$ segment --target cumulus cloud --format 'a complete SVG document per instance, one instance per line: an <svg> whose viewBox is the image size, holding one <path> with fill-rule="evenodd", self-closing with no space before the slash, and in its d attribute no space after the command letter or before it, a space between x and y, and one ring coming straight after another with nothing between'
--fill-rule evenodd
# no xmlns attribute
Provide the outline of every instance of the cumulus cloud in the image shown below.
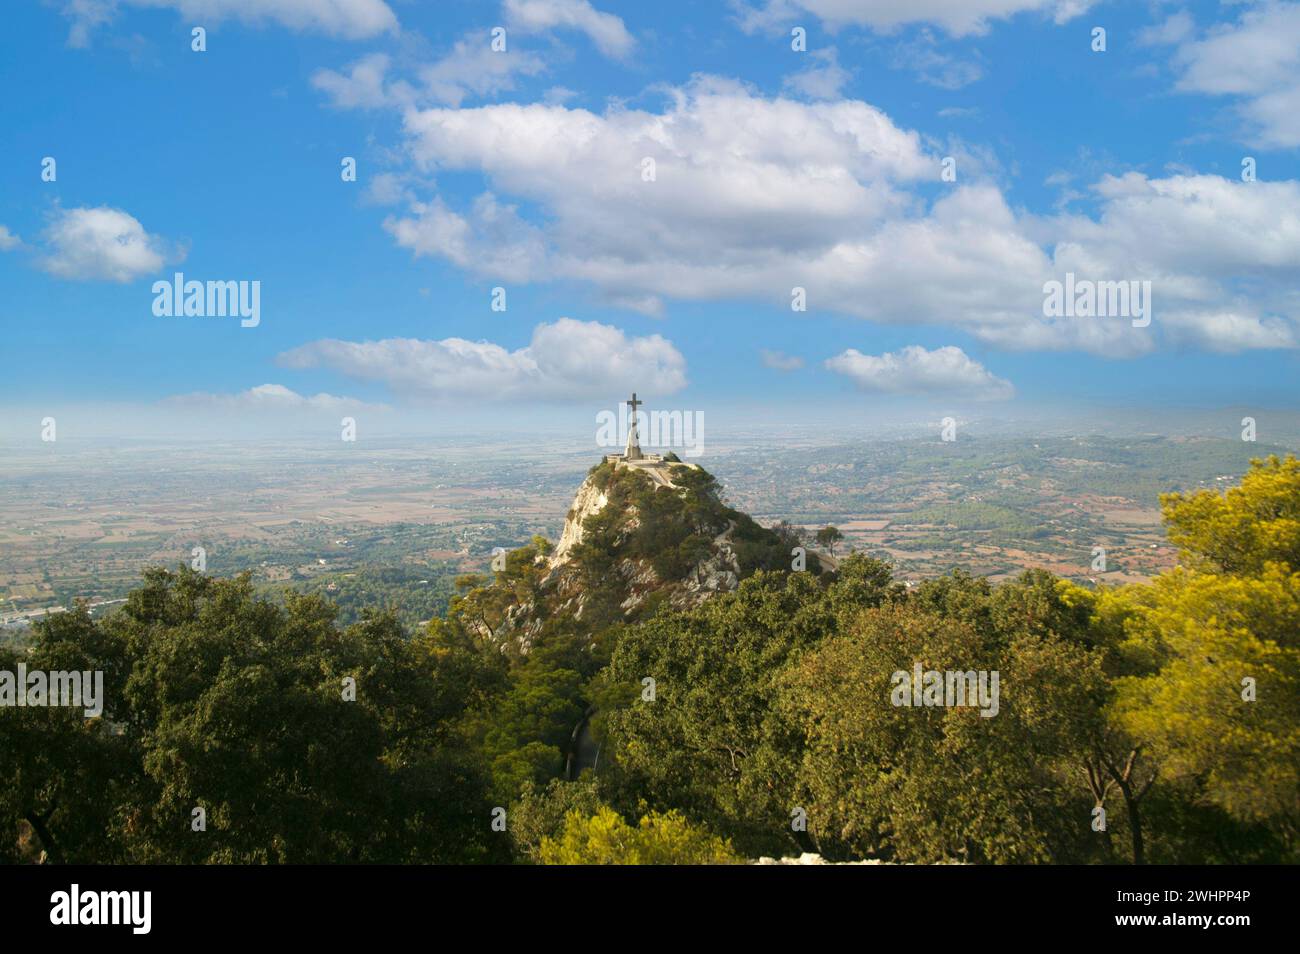
<svg viewBox="0 0 1300 954"><path fill-rule="evenodd" d="M931 350L918 346L909 346L896 353L887 352L877 356L863 354L855 349L849 349L825 362L826 368L850 378L861 390L888 394L962 397L979 400L1005 400L1014 396L1014 389L1010 382L995 376L955 346L946 346Z"/></svg>
<svg viewBox="0 0 1300 954"><path fill-rule="evenodd" d="M804 359L800 357L787 355L782 352L764 349L761 353L762 363L768 368L786 372L801 369L804 365Z"/></svg>
<svg viewBox="0 0 1300 954"><path fill-rule="evenodd" d="M45 270L59 277L74 280L101 280L127 282L155 272L170 260L179 260L184 254L170 249L165 241L146 232L141 223L123 210L103 206L95 208L81 207L60 211L42 234L48 250L39 263Z"/></svg>
<svg viewBox="0 0 1300 954"><path fill-rule="evenodd" d="M1190 19L1174 17L1144 37L1150 42L1176 44L1173 62L1181 74L1176 87L1185 92L1237 97L1239 112L1254 140L1265 147L1288 148L1300 147L1300 4L1267 2L1244 10L1236 23L1213 28L1199 37L1192 37Z"/></svg>
<svg viewBox="0 0 1300 954"><path fill-rule="evenodd" d="M1177 175L1155 180L1131 172L1121 177L1105 177L1093 188L1103 201L1100 218L1065 216L1050 224L1057 236L1054 259L1056 271L1152 281L1155 319L1171 342L1228 352L1250 349L1295 347L1295 320L1300 317L1300 300L1294 290L1295 277L1300 271L1300 183L1293 181L1247 183L1208 175Z"/></svg>
<svg viewBox="0 0 1300 954"><path fill-rule="evenodd" d="M241 392L226 394L199 392L174 396L165 400L163 405L203 410L263 412L267 413L309 411L329 412L342 410L383 409L383 405L369 404L350 398L321 393L311 396L302 395L282 385L267 383Z"/></svg>
<svg viewBox="0 0 1300 954"><path fill-rule="evenodd" d="M1170 342L1214 352L1229 353L1252 349L1272 349L1293 348L1297 346L1297 335L1294 325L1278 317L1262 315L1246 306L1240 311L1212 311L1180 310L1167 315L1165 325Z"/></svg>
<svg viewBox="0 0 1300 954"><path fill-rule="evenodd" d="M486 41L476 38L459 40L448 55L435 63L420 70L418 75L430 98L436 102L458 105L469 95L483 96L513 89L516 76L535 76L545 71L545 62L533 54L515 50L494 52Z"/></svg>
<svg viewBox="0 0 1300 954"><path fill-rule="evenodd" d="M841 91L851 78L851 73L839 64L837 51L833 46L820 50L812 51L809 55L814 62L806 69L787 76L783 83L785 89L813 99L834 99L840 96Z"/></svg>
<svg viewBox="0 0 1300 954"><path fill-rule="evenodd" d="M544 241L539 231L520 219L514 206L501 206L491 194L478 196L467 218L449 210L439 197L425 203L414 201L410 206L411 214L403 217L389 216L383 226L394 238L399 246L410 249L416 257L427 256L445 258L458 266L509 281L526 282L538 276L545 257Z"/></svg>
<svg viewBox="0 0 1300 954"><path fill-rule="evenodd" d="M340 71L320 68L311 77L312 84L327 95L334 107L346 109L372 109L388 107L406 110L433 105L459 106L470 97L484 98L515 90L518 78L542 75L548 68L545 60L509 41L505 50L493 50L491 34L484 30L463 36L439 59L410 70L410 79L391 76L392 58L379 52L363 56ZM508 28L507 40L515 34L548 34L557 29L574 29L587 35L605 55L624 59L636 44L620 17L596 10L587 0L506 0L502 11ZM560 102L574 94L557 86L547 93L548 101Z"/></svg>
<svg viewBox="0 0 1300 954"><path fill-rule="evenodd" d="M328 95L335 107L343 109L371 109L394 105L394 96L385 86L386 75L390 65L390 56L380 53L374 53L361 58L349 65L346 73L325 69L318 70L311 77L311 84Z"/></svg>
<svg viewBox="0 0 1300 954"><path fill-rule="evenodd" d="M957 327L1001 348L1038 350L1081 349L1109 356L1136 356L1157 348L1166 322L1170 339L1223 350L1286 346L1300 305L1292 289L1300 255L1300 185L1293 181L1248 183L1196 174L1106 177L1093 185L1097 214L1036 216L1013 209L997 186L973 176L924 200L919 186L936 180L940 157L927 152L918 133L899 128L884 113L860 101L805 102L760 96L740 84L705 76L676 91L662 112L611 108L604 113L542 104L406 111L407 149L420 172L478 172L489 188L466 210L416 200L385 224L400 244L419 255L439 256L483 277L570 279L590 283L606 301L632 302L651 315L662 310L662 299L788 302L792 287L806 288L810 305L880 322ZM1044 317L1043 285L1070 272L1092 281L1152 281L1155 327L1138 329L1122 318ZM641 176L645 156L656 160L653 182ZM526 220L517 210L526 204L539 212Z"/></svg>
<svg viewBox="0 0 1300 954"><path fill-rule="evenodd" d="M88 46L94 31L112 20L122 6L173 9L186 20L198 25L209 26L225 20L233 20L256 25L274 23L294 30L318 32L351 40L370 38L399 28L396 16L384 0L64 0L63 15L71 21L69 44L75 47Z"/></svg>
<svg viewBox="0 0 1300 954"><path fill-rule="evenodd" d="M734 83L704 78L674 95L673 105L663 113L612 108L602 115L558 105L504 104L468 109L409 110L404 116L408 150L421 170L480 171L498 196L505 193L542 207L548 226L521 225L512 247L524 246L546 259L532 265L552 275L589 281L611 296L650 303L668 285L687 298L719 297L754 287L755 278L774 263L810 255L836 237L901 210L910 200L895 184L934 176L938 161L924 155L918 135L897 129L879 110L860 102L816 103L761 99ZM434 222L453 262L469 241L440 212ZM656 163L654 182L642 176L647 157ZM405 245L412 238L389 227ZM414 208L416 221L429 210ZM492 275L495 262L479 270Z"/></svg>
<svg viewBox="0 0 1300 954"><path fill-rule="evenodd" d="M391 58L384 54L367 55L348 65L343 72L326 69L317 70L311 77L312 84L328 96L333 106L342 109L372 109L386 107L406 109L433 104L460 106L467 98L492 96L515 89L517 77L538 75L545 72L546 64L539 56L515 49L494 53L487 35L459 39L445 56L416 70L413 80L390 78Z"/></svg>
<svg viewBox="0 0 1300 954"><path fill-rule="evenodd" d="M495 400L517 399L568 400L603 395L634 381L647 391L667 395L686 385L686 360L669 341L658 335L631 337L611 325L563 318L536 326L528 346L511 351L495 343L453 337L440 340L398 338L359 342L328 339L312 342L278 355L277 363L290 368L327 368L359 381L380 382L405 399L419 401L461 398Z"/></svg>
<svg viewBox="0 0 1300 954"><path fill-rule="evenodd" d="M683 87L666 89L666 104L658 110L611 105L601 113L553 102L402 109L405 154L411 163L382 191L400 206L383 224L398 244L418 257L441 258L487 281L580 281L605 303L659 317L666 298L691 301L748 300L787 305L793 288L806 288L810 306L879 322L958 328L988 343L1015 350L1084 350L1108 356L1136 356L1168 343L1221 350L1290 346L1300 303L1294 292L1300 188L1295 182L1248 183L1197 174L1107 177L1092 185L1095 213L1036 216L1011 208L1001 190L967 162L961 182L934 191L941 158L917 132L902 128L865 101L769 98L734 80L699 75ZM1123 318L1045 317L1043 285L1068 273L1094 281L1150 281L1155 302L1154 327L1137 328ZM465 206L428 196L428 181L443 171L481 176L483 191Z"/></svg>
<svg viewBox="0 0 1300 954"><path fill-rule="evenodd" d="M1092 4L1092 0L767 0L763 3L735 3L742 28L751 31L785 25L801 15L809 14L818 18L827 29L834 30L847 26L867 27L880 32L888 32L912 24L934 24L955 37L987 32L991 21L1005 19L1023 13L1036 13L1050 17L1060 24L1086 11Z"/></svg>
<svg viewBox="0 0 1300 954"><path fill-rule="evenodd" d="M615 15L596 10L588 0L506 0L504 7L508 27L523 32L548 31L559 28L573 29L585 34L604 55L615 58L624 58L631 52L635 44L622 19Z"/></svg>
<svg viewBox="0 0 1300 954"><path fill-rule="evenodd" d="M19 247L22 245L20 238L9 230L6 226L0 224L0 251L9 251Z"/></svg>
<svg viewBox="0 0 1300 954"><path fill-rule="evenodd" d="M1179 44L1190 38L1195 33L1195 23L1188 11L1180 11L1169 16L1159 23L1139 31L1137 36L1139 44L1155 46Z"/></svg>

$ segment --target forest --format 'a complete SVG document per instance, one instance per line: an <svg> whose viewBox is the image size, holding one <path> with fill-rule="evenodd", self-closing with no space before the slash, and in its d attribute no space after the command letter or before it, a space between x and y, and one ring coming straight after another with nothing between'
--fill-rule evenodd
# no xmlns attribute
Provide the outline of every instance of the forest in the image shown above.
<svg viewBox="0 0 1300 954"><path fill-rule="evenodd" d="M1255 461L1236 487L1161 496L1166 531L1179 565L1146 584L1087 588L1036 570L999 585L961 571L905 587L886 563L855 553L831 568L786 569L772 555L791 540L711 503L706 473L676 496L618 487L616 509L597 515L576 559L592 613L567 611L546 596L547 540L513 551L496 573L461 579L445 613L412 637L391 612L366 611L346 626L321 594L259 595L250 579L152 568L119 611L93 618L84 606L37 622L30 648L0 648L0 669L87 670L104 673L104 715L87 720L79 709L0 707L0 860L12 863L727 863L813 851L829 860L993 864L1296 863L1300 845L1300 461L1275 457ZM646 561L665 581L698 557L704 542L732 522L746 551L740 586L690 606L649 599L629 616L601 592L615 593L624 561ZM891 703L891 674L920 664L925 670L999 672L1002 698L994 719L964 707L900 707ZM491 636L527 605L539 624L526 652ZM594 768L567 771L581 728L600 750ZM654 534L626 516L655 510Z"/></svg>

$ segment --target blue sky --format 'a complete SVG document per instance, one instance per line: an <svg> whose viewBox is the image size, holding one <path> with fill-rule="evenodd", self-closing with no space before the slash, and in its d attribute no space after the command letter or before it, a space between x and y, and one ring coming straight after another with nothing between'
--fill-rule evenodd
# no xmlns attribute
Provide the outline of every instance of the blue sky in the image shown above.
<svg viewBox="0 0 1300 954"><path fill-rule="evenodd" d="M144 415L161 408L243 415L331 415L345 407L427 414L464 406L503 416L522 404L591 406L633 386L657 402L688 408L724 403L1000 409L1171 406L1296 407L1300 310L1300 4L967 0L782 0L720 4L531 0L426 3L373 0L50 0L15 4L0 44L0 181L0 313L6 349L0 403L11 408L119 406ZM245 329L236 318L155 316L153 284L180 271L190 280L260 281L260 324ZM1084 280L1151 282L1151 326L1120 316L1047 318L1042 285L1069 272ZM356 158L357 182L341 181L341 158ZM791 311L793 287L806 289L807 311ZM56 181L41 181L44 156L56 159ZM491 310L492 288L506 289L506 311ZM506 51L491 50L493 27L505 27ZM206 51L191 50L193 27L206 29ZM1245 156L1255 159L1257 182L1241 181ZM806 51L792 50L792 28L806 30ZM955 160L956 181L942 180L943 158ZM1093 51L1095 27L1106 29L1106 51Z"/></svg>

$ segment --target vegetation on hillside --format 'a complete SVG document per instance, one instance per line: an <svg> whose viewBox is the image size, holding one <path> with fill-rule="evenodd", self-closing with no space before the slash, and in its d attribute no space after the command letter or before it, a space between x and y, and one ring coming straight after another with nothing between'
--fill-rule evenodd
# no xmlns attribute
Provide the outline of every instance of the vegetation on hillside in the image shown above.
<svg viewBox="0 0 1300 954"><path fill-rule="evenodd" d="M616 468L606 461L591 470L590 479L608 498L608 504L584 523L584 540L574 553L574 562L582 568L587 585L598 587L606 583L613 565L620 559L646 560L661 581L679 580L710 553L713 540L725 532L744 576L758 569L789 567L791 547L798 543L789 536L760 526L752 518L723 504L716 479L704 469L679 466L671 470L676 489L658 488L647 474L631 468Z"/></svg>
<svg viewBox="0 0 1300 954"><path fill-rule="evenodd" d="M679 493L648 487L632 472L599 473L612 504L592 519L574 565L586 597L582 614L549 593L547 540L513 551L492 578L463 578L445 617L411 640L390 613L371 614L345 627L319 596L287 596L282 606L256 597L248 580L151 570L120 612L93 619L83 608L38 622L31 651L0 650L0 669L103 670L107 686L102 719L59 708L0 708L0 856L3 860L185 862L348 862L701 863L814 850L830 858L991 863L1298 862L1300 849L1300 462L1273 458L1254 462L1237 489L1168 495L1161 502L1181 566L1148 584L1090 590L1037 570L998 586L960 571L910 588L894 581L888 564L853 554L833 574L790 571L788 533L765 531L719 501L708 474L692 471ZM686 608L651 600L632 618L618 611L618 560L635 559L676 571L729 526L737 549L752 542L740 588ZM893 676L922 669L998 672L1001 698L993 718L972 707L894 705ZM601 752L598 770L569 782L564 767L583 723ZM496 639L526 608L537 625L526 653ZM194 831L194 809L204 809L207 830Z"/></svg>

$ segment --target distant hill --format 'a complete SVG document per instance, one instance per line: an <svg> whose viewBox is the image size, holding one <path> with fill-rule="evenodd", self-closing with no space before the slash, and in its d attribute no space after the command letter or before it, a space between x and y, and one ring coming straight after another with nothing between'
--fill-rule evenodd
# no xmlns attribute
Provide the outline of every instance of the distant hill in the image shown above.
<svg viewBox="0 0 1300 954"><path fill-rule="evenodd" d="M664 603L681 610L698 604L712 594L734 590L742 579L760 569L788 569L798 538L791 529L769 529L724 503L715 477L696 465L670 461L639 467L608 459L592 468L576 493L557 545L538 537L528 546L496 557L493 576L462 577L459 583L464 595L453 600L452 612L478 633L499 643L504 649L525 654L550 629L575 625L592 632L611 624L647 618ZM809 554L809 571L820 572L816 556Z"/></svg>

